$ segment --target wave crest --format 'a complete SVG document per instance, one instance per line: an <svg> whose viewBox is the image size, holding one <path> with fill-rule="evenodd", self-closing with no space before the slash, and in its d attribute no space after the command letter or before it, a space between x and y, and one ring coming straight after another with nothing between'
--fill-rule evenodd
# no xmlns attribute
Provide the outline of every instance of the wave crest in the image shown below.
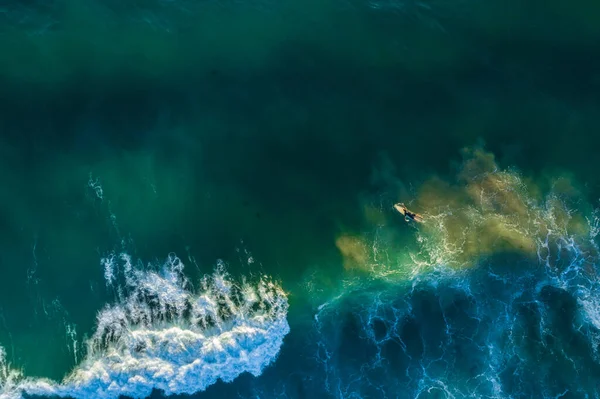
<svg viewBox="0 0 600 399"><path fill-rule="evenodd" d="M80 398L117 398L121 395L137 398L148 397L154 389L163 391L166 395L189 394L202 391L219 380L230 382L246 371L258 377L264 368L276 358L289 328L286 318L288 306L286 294L279 286L265 277L252 284L245 281L236 284L221 267L201 280L198 289L194 290L183 274L183 264L175 255L171 255L159 271L134 270L127 255L122 255L126 284L124 297L118 303L104 308L97 316L97 330L88 343L87 356L62 383L41 379L27 379L18 383L17 390L32 395Z"/></svg>

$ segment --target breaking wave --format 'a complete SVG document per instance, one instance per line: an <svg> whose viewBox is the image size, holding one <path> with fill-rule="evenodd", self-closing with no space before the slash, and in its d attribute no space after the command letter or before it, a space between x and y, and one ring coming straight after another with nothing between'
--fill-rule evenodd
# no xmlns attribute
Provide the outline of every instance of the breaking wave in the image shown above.
<svg viewBox="0 0 600 399"><path fill-rule="evenodd" d="M9 368L4 351L0 351L0 399L20 398L23 394L80 398L117 398L121 395L137 398L148 397L154 389L162 391L167 395L201 392L219 380L230 382L245 371L257 377L277 356L289 329L286 318L288 306L286 295L278 285L264 277L252 283L246 281L234 282L225 272L222 263L213 274L204 277L195 289L183 273L184 264L174 255L170 255L164 265L157 271L142 270L134 267L129 256L124 254L103 259L108 284L113 285L120 274L125 280L124 287L118 287L120 299L116 304L106 307L97 315L97 330L87 343L87 354L83 361L60 383L44 379L23 378L21 374Z"/></svg>

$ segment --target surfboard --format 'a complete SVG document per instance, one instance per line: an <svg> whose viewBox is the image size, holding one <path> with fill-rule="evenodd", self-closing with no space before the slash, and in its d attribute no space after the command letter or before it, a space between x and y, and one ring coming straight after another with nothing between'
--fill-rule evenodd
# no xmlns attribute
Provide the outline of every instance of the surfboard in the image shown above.
<svg viewBox="0 0 600 399"><path fill-rule="evenodd" d="M395 204L394 207L396 210L404 216L406 216L405 208L403 207L399 204Z"/></svg>

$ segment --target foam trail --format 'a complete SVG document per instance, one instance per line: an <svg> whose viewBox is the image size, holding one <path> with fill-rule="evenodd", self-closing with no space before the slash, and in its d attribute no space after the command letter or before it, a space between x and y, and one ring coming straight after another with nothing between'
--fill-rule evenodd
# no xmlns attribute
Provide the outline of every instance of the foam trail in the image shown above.
<svg viewBox="0 0 600 399"><path fill-rule="evenodd" d="M322 383L330 398L442 397L447 398L514 398L531 397L549 399L564 397L599 398L600 352L600 254L597 240L600 233L600 209L591 211L568 179L560 179L546 195L515 171L499 169L491 155L476 151L466 160L455 185L433 179L422 187L415 208L426 209L427 223L416 230L418 252L406 257L393 243L381 239L373 242L380 247L365 256L371 279L349 277L336 297L317 308L314 323L317 339L313 347L314 358L322 370ZM412 271L411 275L390 273L395 269ZM340 251L347 259L353 253ZM369 241L365 238L361 241L367 249Z"/></svg>
<svg viewBox="0 0 600 399"><path fill-rule="evenodd" d="M19 371L12 369L6 358L6 350L0 345L0 399L20 399L21 395L18 388L18 381L22 380L22 375Z"/></svg>
<svg viewBox="0 0 600 399"><path fill-rule="evenodd" d="M87 356L61 383L43 379L24 379L9 386L12 399L23 394L80 398L117 398L121 395L137 398L148 397L154 388L168 394L191 394L202 391L219 380L230 382L245 371L259 377L265 367L275 360L289 328L286 318L288 306L286 295L280 287L266 278L262 278L256 283L234 283L220 267L213 275L203 277L198 290L192 290L183 274L183 265L177 256L171 255L159 271L144 271L132 268L127 256L120 257L125 262L128 287L124 298L114 305L105 307L97 316L97 331L87 343ZM0 384L0 398L5 399L5 390Z"/></svg>

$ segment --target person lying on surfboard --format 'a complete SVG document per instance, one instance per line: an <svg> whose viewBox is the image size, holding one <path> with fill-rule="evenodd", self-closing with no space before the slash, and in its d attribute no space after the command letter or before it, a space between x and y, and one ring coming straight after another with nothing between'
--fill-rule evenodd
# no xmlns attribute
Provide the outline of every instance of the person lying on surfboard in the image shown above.
<svg viewBox="0 0 600 399"><path fill-rule="evenodd" d="M423 224L424 220L423 216L417 213L412 212L402 203L398 203L394 205L395 209L404 216L406 222L415 221Z"/></svg>

